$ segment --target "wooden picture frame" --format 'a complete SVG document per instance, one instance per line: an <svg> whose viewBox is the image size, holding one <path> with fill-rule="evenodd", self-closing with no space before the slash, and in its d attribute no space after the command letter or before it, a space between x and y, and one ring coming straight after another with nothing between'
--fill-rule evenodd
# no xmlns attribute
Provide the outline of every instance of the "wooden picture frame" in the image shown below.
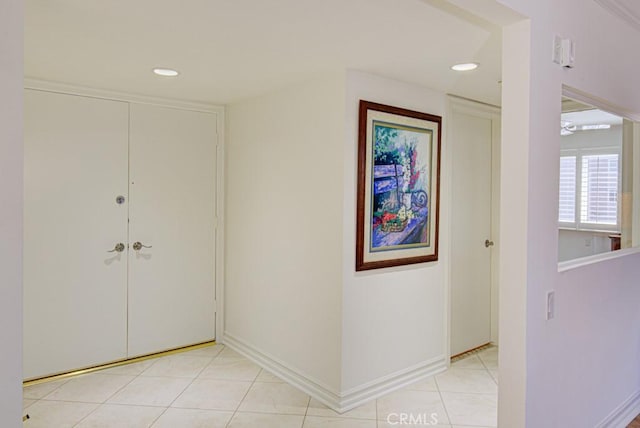
<svg viewBox="0 0 640 428"><path fill-rule="evenodd" d="M356 271L436 261L438 256L440 181L441 117L429 114L361 100L359 110L356 262Z"/></svg>

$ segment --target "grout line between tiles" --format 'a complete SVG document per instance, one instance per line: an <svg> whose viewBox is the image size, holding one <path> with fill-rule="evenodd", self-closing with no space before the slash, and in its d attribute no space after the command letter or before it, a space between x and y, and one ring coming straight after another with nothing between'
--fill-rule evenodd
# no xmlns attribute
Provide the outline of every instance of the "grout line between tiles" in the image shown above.
<svg viewBox="0 0 640 428"><path fill-rule="evenodd" d="M211 358L213 359L207 364L203 366L191 380L182 390L170 403L167 407L167 408L171 407L180 396L189 388L205 369L207 367L211 364L215 358Z"/></svg>
<svg viewBox="0 0 640 428"><path fill-rule="evenodd" d="M125 387L135 380L137 376L130 375L131 379L112 394L107 397L104 401L98 403L94 402L88 402L76 400L44 400L47 401L57 401L67 403L97 404L96 408L91 411L72 426L76 427L82 423L86 419L93 414L108 401ZM52 391L46 395L50 395L57 390L70 381L74 379L77 379L85 375L78 375L80 376L70 378L65 382Z"/></svg>
<svg viewBox="0 0 640 428"><path fill-rule="evenodd" d="M137 378L137 376L132 376L132 379L131 379L121 387L112 394L106 398L103 402L99 403L97 407L84 417L79 420L74 426L75 427L77 426L94 413L110 399Z"/></svg>
<svg viewBox="0 0 640 428"><path fill-rule="evenodd" d="M452 421L449 415L446 404L445 404L439 384L437 380L436 376L434 376L434 382L436 383L436 387L438 391L439 396L448 421L448 425L452 426Z"/></svg>
<svg viewBox="0 0 640 428"><path fill-rule="evenodd" d="M43 395L42 397L38 398L36 398L36 400L40 400L43 399L57 390L62 386L67 383L70 379L66 379L61 383L57 386L57 387ZM24 393L24 389L32 388L38 385L33 385L35 386L23 387L23 395ZM29 399L29 397L22 397L25 398Z"/></svg>
<svg viewBox="0 0 640 428"><path fill-rule="evenodd" d="M237 413L239 408L253 387L260 373L260 370L256 375L251 384L240 401L238 403L231 417L225 426L226 427L228 427L231 423L235 417ZM217 358L222 352L221 352L215 357Z"/></svg>
<svg viewBox="0 0 640 428"><path fill-rule="evenodd" d="M201 368L198 372L179 394L171 401L168 406L164 408L163 412L158 415L151 424L150 427L152 427L168 410L179 397L185 392L202 373L215 359L219 353L215 356L211 357L211 360ZM141 376L144 371L149 370L155 363L138 375Z"/></svg>
<svg viewBox="0 0 640 428"><path fill-rule="evenodd" d="M151 423L149 426L149 428L152 428L161 417L166 413L169 408L170 407L166 407Z"/></svg>
<svg viewBox="0 0 640 428"><path fill-rule="evenodd" d="M224 345L219 345L223 348L219 353L212 357L210 362L204 366L192 380L176 397L169 406L159 406L141 405L129 403L107 403L111 399L123 389L139 378L149 377L142 374L152 367L156 363L161 360L171 357L171 354L155 359L151 365L138 373L125 374L115 373L108 373L107 370L95 372L97 373L110 376L129 376L133 378L101 402L92 402L76 400L46 399L48 397L70 381L76 379L86 376L86 374L81 374L62 380L56 380L61 383L52 390L48 392L41 398L34 398L24 397L24 398L35 401L22 410L24 413L28 413L27 409L41 401L52 402L92 404L97 406L90 412L73 425L73 428L77 426L101 407L104 405L110 404L122 406L164 408L164 410L153 423L155 423L160 416L162 416L171 405L193 382L210 363L224 350ZM153 376L155 377L176 378L167 376ZM33 388L32 386L28 386L23 389Z"/></svg>
<svg viewBox="0 0 640 428"><path fill-rule="evenodd" d="M302 420L301 428L304 428L305 423L307 419L309 407L310 406L311 396L308 396L307 407L306 405L305 413Z"/></svg>
<svg viewBox="0 0 640 428"><path fill-rule="evenodd" d="M33 401L23 411L28 414L28 408L41 401L57 401L61 402L93 404L97 407L77 422L74 427L78 426L104 405L117 394L137 379L144 377L143 373L151 368L153 364L137 374L128 374L133 378L126 383L101 403L90 403L79 401L57 400L48 400L46 397L58 390L72 378L67 380L48 393L42 398L26 398ZM158 421L188 388L197 380L204 370L219 358L222 360L235 357L231 356L221 356L224 348L217 354L209 357L209 362L199 369L194 376L189 376L190 382L176 396L168 406L157 406L116 403L121 406L162 408L162 412L152 421L150 426L156 425ZM230 416L224 427L229 427L239 412L240 408L253 388L259 383L266 383L259 380L260 375L267 371L261 368L253 378L248 389L233 410L223 411ZM497 370L497 366L490 369L482 358L478 356L483 368L455 368L461 371L484 370L497 385L497 383L490 370ZM443 392L437 380L433 375L433 380L440 398L445 415L449 421L449 427L453 422L450 418L449 411L443 399ZM380 421L379 400L375 399L375 427L380 428L384 424L384 420ZM310 416L309 412L310 408L311 397L308 395L305 411L303 415L301 428L303 428ZM280 415L280 413L253 411L246 411L252 413L270 415ZM471 395L492 395L485 392L459 392ZM321 418L331 419L333 416L321 414ZM360 419L367 420L367 418L343 418L347 419ZM169 357L161 357L154 363ZM115 376L118 373L102 373ZM154 376L160 377L175 378L164 376Z"/></svg>

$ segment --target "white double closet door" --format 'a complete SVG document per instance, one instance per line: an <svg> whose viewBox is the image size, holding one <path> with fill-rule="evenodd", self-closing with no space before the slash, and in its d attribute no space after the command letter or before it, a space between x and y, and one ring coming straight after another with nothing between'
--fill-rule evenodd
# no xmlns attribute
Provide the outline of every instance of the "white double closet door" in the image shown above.
<svg viewBox="0 0 640 428"><path fill-rule="evenodd" d="M30 379L101 364L215 339L216 161L217 130L215 114L32 90L25 90L24 344L24 379ZM136 251L133 245L136 241L146 246ZM124 245L122 252L113 251L119 243Z"/></svg>

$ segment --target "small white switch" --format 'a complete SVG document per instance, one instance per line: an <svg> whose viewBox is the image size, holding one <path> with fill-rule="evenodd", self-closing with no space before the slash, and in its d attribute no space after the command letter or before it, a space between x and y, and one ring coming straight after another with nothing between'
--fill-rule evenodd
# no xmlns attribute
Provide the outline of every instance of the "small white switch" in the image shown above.
<svg viewBox="0 0 640 428"><path fill-rule="evenodd" d="M575 42L570 39L564 39L556 35L553 41L553 49L552 58L553 62L566 68L573 68L575 64Z"/></svg>
<svg viewBox="0 0 640 428"><path fill-rule="evenodd" d="M548 291L546 297L546 320L550 320L554 318L555 314L555 291Z"/></svg>
<svg viewBox="0 0 640 428"><path fill-rule="evenodd" d="M564 39L562 42L562 61L561 65L566 68L573 68L575 63L575 41L568 39Z"/></svg>

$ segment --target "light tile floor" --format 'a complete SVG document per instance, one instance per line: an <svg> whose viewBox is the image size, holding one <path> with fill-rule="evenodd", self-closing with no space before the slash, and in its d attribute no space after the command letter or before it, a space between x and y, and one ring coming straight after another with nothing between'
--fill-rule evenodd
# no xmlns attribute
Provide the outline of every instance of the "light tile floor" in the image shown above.
<svg viewBox="0 0 640 428"><path fill-rule="evenodd" d="M23 425L27 428L101 427L112 428L166 427L175 428L203 427L312 428L386 428L402 426L398 415L405 413L421 419L412 425L444 428L497 427L497 348L490 348L456 361L447 372L414 384L340 415L224 346L214 346L56 381L24 388L24 408L31 418Z"/></svg>

